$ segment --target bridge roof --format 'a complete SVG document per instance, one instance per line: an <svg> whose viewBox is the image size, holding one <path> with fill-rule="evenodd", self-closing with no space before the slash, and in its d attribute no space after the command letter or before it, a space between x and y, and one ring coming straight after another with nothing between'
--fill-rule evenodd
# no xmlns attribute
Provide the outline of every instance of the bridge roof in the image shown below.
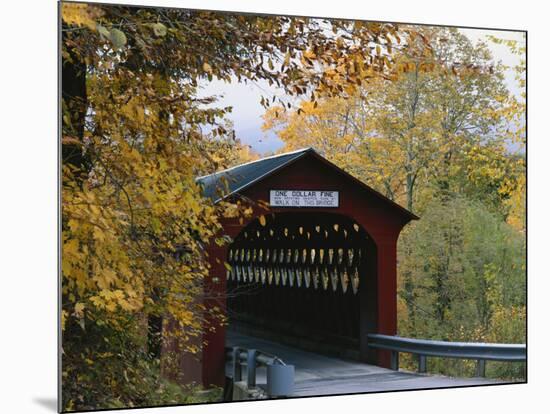
<svg viewBox="0 0 550 414"><path fill-rule="evenodd" d="M203 195L217 201L249 186L291 162L297 160L309 151L315 151L310 148L304 148L296 151L280 154L260 159L235 166L231 168L208 175L197 178L197 180L203 187ZM222 189L227 185L227 192L222 196L218 193Z"/></svg>
<svg viewBox="0 0 550 414"><path fill-rule="evenodd" d="M212 199L217 202L231 195L239 192L249 187L288 165L307 155L311 155L328 165L359 185L362 188L384 201L392 208L397 210L409 219L419 219L416 215L386 197L332 163L318 153L313 148L309 147L294 151L267 157L257 160L235 166L209 175L198 177L197 181L203 188L203 195ZM222 194L221 189L225 189Z"/></svg>

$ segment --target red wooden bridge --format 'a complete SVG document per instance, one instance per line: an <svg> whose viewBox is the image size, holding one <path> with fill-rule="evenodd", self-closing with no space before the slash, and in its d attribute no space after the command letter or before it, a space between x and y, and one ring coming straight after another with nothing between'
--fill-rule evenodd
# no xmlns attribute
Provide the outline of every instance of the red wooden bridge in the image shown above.
<svg viewBox="0 0 550 414"><path fill-rule="evenodd" d="M228 200L239 202L253 211L248 220L226 219L222 222L224 234L232 238L232 243L224 246L210 245L207 250L211 276L205 281L203 302L206 308L217 306L225 312L229 321L229 330L210 319L206 323L216 329L205 329L200 356L183 355L179 364L187 382L197 382L207 386L225 384L226 346L254 347L275 354L296 366L296 395L329 394L485 383L489 380L432 378L417 374L396 372L398 348L369 343L368 334L393 336L397 334L396 247L400 232L406 224L419 218L331 163L311 148L307 148L255 161L197 179L205 195L215 201ZM419 361L425 364L425 354Z"/></svg>

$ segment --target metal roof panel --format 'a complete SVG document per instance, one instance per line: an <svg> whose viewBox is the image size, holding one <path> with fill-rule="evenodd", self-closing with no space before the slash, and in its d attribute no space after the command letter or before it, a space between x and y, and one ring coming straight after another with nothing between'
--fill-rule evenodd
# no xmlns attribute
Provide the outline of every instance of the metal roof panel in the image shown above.
<svg viewBox="0 0 550 414"><path fill-rule="evenodd" d="M309 151L314 151L310 147L299 150L269 157L243 164L215 173L197 178L197 180L203 187L203 195L217 201L237 191L246 187L287 164L299 158Z"/></svg>

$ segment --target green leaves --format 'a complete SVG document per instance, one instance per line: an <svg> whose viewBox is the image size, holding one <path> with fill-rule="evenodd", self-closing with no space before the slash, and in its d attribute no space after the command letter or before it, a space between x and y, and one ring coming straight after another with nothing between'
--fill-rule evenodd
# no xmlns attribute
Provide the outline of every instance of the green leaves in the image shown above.
<svg viewBox="0 0 550 414"><path fill-rule="evenodd" d="M113 46L114 49L119 49L126 45L127 41L126 35L121 30L114 28L109 32L109 37Z"/></svg>
<svg viewBox="0 0 550 414"><path fill-rule="evenodd" d="M152 26L154 34L159 37L164 37L167 33L167 29L165 25L161 23L156 23L152 25Z"/></svg>
<svg viewBox="0 0 550 414"><path fill-rule="evenodd" d="M488 210L482 203L471 201L461 196L444 200L432 200L423 211L421 220L406 228L400 237L398 248L399 265L398 288L402 309L398 312L400 335L430 338L445 338L458 341L516 343L525 341L525 315L521 311L525 305L525 274L521 267L525 262L522 244L522 236L503 222L502 218ZM457 375L451 364L437 365L437 370L447 375ZM505 327L513 327L509 332Z"/></svg>
<svg viewBox="0 0 550 414"><path fill-rule="evenodd" d="M121 30L114 28L110 30L104 26L100 24L96 24L95 29L99 33L101 38L104 39L110 40L112 45L115 50L119 49L126 45L127 41L127 37Z"/></svg>
<svg viewBox="0 0 550 414"><path fill-rule="evenodd" d="M110 40L113 47L113 49L117 50L123 48L127 43L127 38L124 32L116 28L108 29L104 26L100 24L96 24L95 27L96 31L99 33L101 38L104 39Z"/></svg>
<svg viewBox="0 0 550 414"><path fill-rule="evenodd" d="M102 38L109 39L110 37L110 33L108 29L103 26L99 24L97 24L96 27L97 32L101 35Z"/></svg>

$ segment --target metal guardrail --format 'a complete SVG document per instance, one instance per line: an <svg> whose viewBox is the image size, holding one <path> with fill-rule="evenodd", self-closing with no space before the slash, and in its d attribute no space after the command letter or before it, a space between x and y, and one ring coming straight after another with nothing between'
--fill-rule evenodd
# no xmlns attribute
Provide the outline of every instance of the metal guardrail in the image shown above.
<svg viewBox="0 0 550 414"><path fill-rule="evenodd" d="M451 342L408 338L378 334L367 334L367 343L370 348L382 349L391 351L390 367L394 370L399 370L399 353L402 352L414 354L418 356L418 372L422 373L426 373L427 369L427 356L464 359L477 359L476 376L481 377L485 377L485 362L488 360L501 361L522 362L526 361L526 344L502 344L480 343Z"/></svg>
<svg viewBox="0 0 550 414"><path fill-rule="evenodd" d="M235 347L231 348L226 348L226 359L233 363L233 383L242 381L242 365L246 363L247 369L247 388L254 388L257 384L256 376L258 367L263 366L267 367L267 394L271 397L277 397L288 396L292 394L294 389L294 366L285 364L283 360L276 356L256 349L248 349L240 347Z"/></svg>

